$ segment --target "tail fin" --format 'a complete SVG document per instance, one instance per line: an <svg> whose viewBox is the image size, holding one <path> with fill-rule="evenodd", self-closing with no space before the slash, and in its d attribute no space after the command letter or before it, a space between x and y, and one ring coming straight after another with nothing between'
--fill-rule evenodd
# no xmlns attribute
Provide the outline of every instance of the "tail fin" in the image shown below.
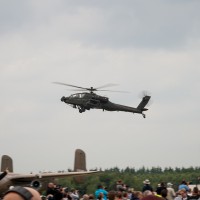
<svg viewBox="0 0 200 200"><path fill-rule="evenodd" d="M1 170L2 172L6 170L7 169L10 171L8 172L13 172L13 163L12 158L7 155L3 155L2 157L1 164Z"/></svg>
<svg viewBox="0 0 200 200"><path fill-rule="evenodd" d="M144 111L149 110L145 108L145 107L149 101L151 97L152 96L144 96L142 99L142 100L138 106L137 109L140 109L138 110Z"/></svg>
<svg viewBox="0 0 200 200"><path fill-rule="evenodd" d="M86 156L84 151L80 149L76 149L75 154L74 167L74 171L77 172L83 171L87 171L86 168ZM85 179L85 177L83 176L77 176L79 177L74 177L75 182L80 184L83 183L84 183Z"/></svg>
<svg viewBox="0 0 200 200"><path fill-rule="evenodd" d="M85 153L84 151L80 149L76 149L75 154L74 169L74 171L87 171L86 168L86 158Z"/></svg>

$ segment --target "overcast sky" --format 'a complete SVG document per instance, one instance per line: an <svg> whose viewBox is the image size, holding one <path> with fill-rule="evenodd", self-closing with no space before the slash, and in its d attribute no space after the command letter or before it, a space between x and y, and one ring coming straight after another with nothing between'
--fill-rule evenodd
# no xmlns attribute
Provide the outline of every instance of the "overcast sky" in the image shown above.
<svg viewBox="0 0 200 200"><path fill-rule="evenodd" d="M112 0L108 1L76 0L32 0L28 1L2 0L0 4L0 122L0 155L10 155L13 159L15 172L37 172L41 170L49 170L53 171L73 169L75 149L81 149L86 152L87 169L99 167L105 169L118 166L120 168L133 167L137 169L143 166L150 168L154 166L167 167L182 167L199 166L200 138L199 128L200 124L200 24L200 0L170 0L166 1L158 0ZM102 92L98 94L107 96L113 102L135 107L139 104L140 100L139 94L144 90L150 91L153 102L146 114L148 118L144 119L141 115L121 112L104 112L100 110L91 110L81 114L75 109L60 101L61 96L70 96L73 92L67 87L51 83L57 81L84 87L96 87L109 83L114 83L119 85L108 89L129 91L131 93L114 93Z"/></svg>

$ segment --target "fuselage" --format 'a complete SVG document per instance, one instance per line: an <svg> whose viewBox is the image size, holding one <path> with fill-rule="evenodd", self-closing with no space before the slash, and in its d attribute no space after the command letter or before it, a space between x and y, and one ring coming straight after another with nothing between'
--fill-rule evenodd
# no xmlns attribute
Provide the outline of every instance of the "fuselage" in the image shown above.
<svg viewBox="0 0 200 200"><path fill-rule="evenodd" d="M78 94L74 94L68 97L63 97L62 96L61 101L64 101L65 103L73 105L75 107L80 107L86 109L100 109L110 111L120 111L136 113L142 113L142 111L136 108L118 104L112 102L106 97L98 95L94 93L76 93Z"/></svg>

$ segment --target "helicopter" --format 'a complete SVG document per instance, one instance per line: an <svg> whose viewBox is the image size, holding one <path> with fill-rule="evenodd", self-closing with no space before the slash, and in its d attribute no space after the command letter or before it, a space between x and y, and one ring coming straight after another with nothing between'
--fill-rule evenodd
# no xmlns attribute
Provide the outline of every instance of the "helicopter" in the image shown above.
<svg viewBox="0 0 200 200"><path fill-rule="evenodd" d="M61 101L67 104L72 105L73 108L77 108L79 111L79 113L83 113L87 110L94 109L100 109L108 111L119 111L135 113L141 114L145 119L146 115L142 112L149 110L145 108L151 97L151 96L145 94L142 99L142 100L136 108L128 106L117 104L110 101L108 97L98 95L94 92L99 91L122 92L124 92L125 91L106 90L102 90L102 88L108 87L116 85L117 84L107 84L96 88L92 87L89 88L77 86L69 84L58 82L54 82L52 83L62 85L75 88L77 89L74 91L81 91L81 92L73 94L68 97L62 96Z"/></svg>

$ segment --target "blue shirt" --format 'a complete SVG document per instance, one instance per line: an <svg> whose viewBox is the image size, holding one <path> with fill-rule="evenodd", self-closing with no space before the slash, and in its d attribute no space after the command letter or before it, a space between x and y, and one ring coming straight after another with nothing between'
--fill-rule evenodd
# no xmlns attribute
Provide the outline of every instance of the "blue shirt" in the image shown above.
<svg viewBox="0 0 200 200"><path fill-rule="evenodd" d="M104 197L105 200L107 200L107 196L108 192L106 190L99 188L101 189L97 189L95 192L95 198L97 199L100 193L103 193Z"/></svg>
<svg viewBox="0 0 200 200"><path fill-rule="evenodd" d="M187 191L189 191L189 187L187 185L183 184L179 185L179 189L178 187L179 190L184 189Z"/></svg>

